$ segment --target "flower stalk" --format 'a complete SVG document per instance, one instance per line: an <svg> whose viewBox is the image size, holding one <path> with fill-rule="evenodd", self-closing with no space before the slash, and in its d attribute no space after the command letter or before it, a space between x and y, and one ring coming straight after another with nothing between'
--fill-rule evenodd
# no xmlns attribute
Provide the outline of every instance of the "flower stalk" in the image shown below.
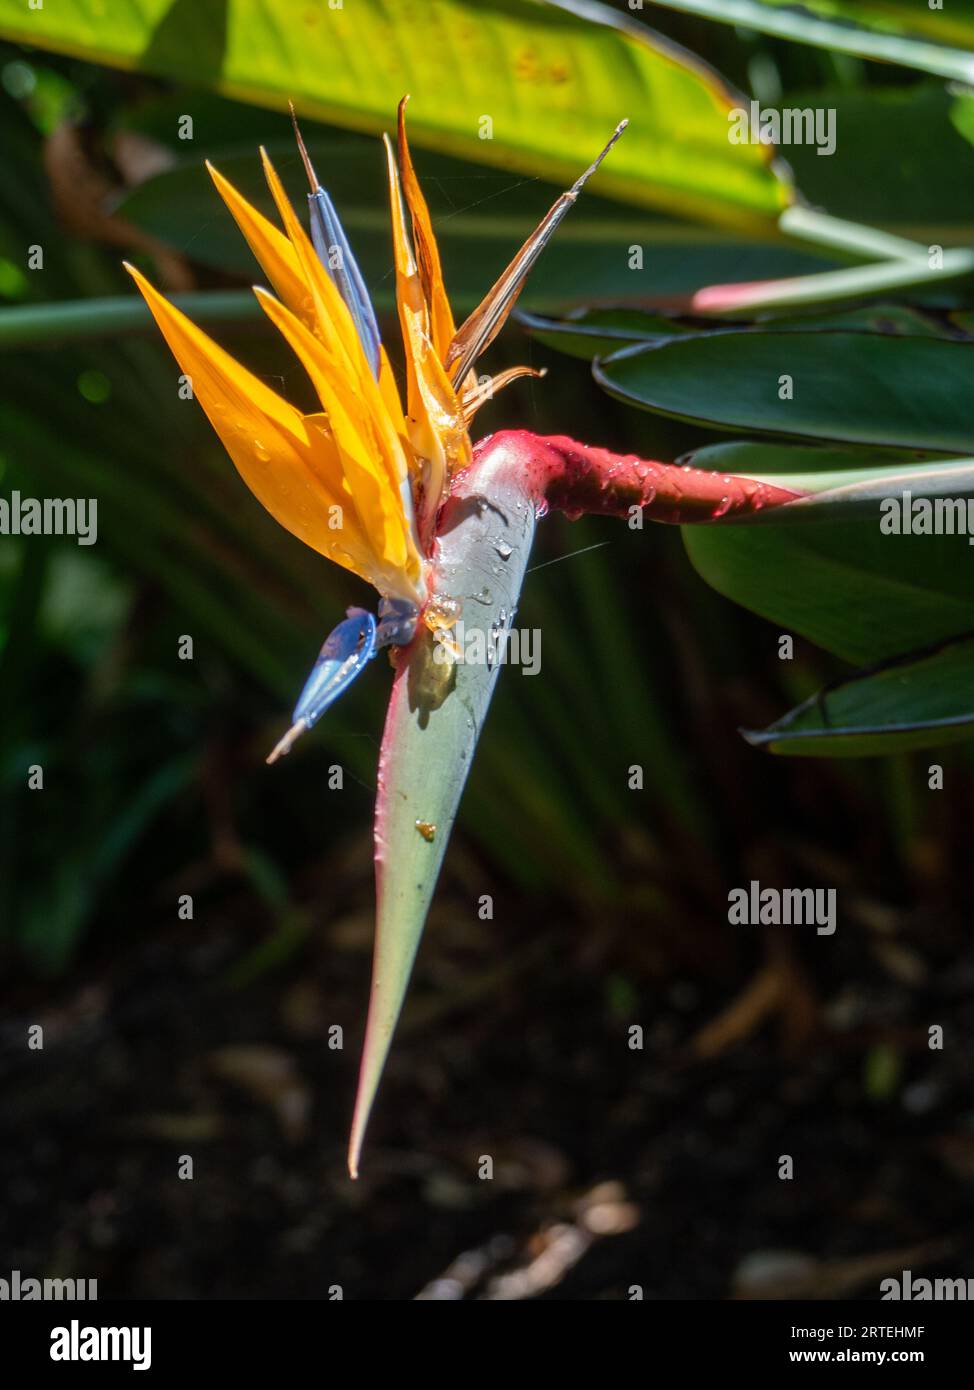
<svg viewBox="0 0 974 1390"><path fill-rule="evenodd" d="M582 444L565 436L540 437L525 431L505 430L483 439L476 447L470 475L496 477L503 468L515 472L533 504L559 510L574 518L587 514L630 516L634 509L643 509L650 520L672 524L702 523L751 514L801 498L803 493L762 480L718 473L685 465L643 459L633 454L621 455L600 447Z"/></svg>

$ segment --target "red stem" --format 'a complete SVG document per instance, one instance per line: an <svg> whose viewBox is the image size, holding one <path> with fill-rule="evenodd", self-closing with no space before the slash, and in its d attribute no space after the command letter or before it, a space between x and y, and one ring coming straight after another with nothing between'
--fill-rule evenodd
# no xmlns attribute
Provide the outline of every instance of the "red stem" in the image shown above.
<svg viewBox="0 0 974 1390"><path fill-rule="evenodd" d="M798 499L802 494L764 482L679 465L641 459L634 455L620 455L599 447L581 444L565 436L542 437L520 430L503 430L477 443L468 479L457 478L453 486L461 491L482 469L511 468L536 504L546 503L574 517L589 513L629 516L633 507L646 508L651 520L675 524L713 522L729 516L751 513Z"/></svg>

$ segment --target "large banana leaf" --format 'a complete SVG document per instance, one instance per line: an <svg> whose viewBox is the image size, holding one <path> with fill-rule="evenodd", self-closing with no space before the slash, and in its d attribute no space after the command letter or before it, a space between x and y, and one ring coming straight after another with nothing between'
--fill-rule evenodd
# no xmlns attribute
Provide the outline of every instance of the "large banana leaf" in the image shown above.
<svg viewBox="0 0 974 1390"><path fill-rule="evenodd" d="M227 0L222 4L200 5L197 0L82 0L32 9L20 0L0 0L0 36L124 68L134 68L280 110L292 98L299 112L337 125L373 132L390 127L401 94L411 92L410 131L417 144L564 184L573 180L624 115L632 120L629 132L596 182L602 193L640 204L675 209L697 216L768 226L792 197L783 171L774 172L767 147L733 145L727 139L727 111L740 100L707 65L633 20L599 4L586 4L583 15L534 0L485 0L474 9L459 0L431 0L427 3L374 0L333 9L324 4L295 6L287 0Z"/></svg>

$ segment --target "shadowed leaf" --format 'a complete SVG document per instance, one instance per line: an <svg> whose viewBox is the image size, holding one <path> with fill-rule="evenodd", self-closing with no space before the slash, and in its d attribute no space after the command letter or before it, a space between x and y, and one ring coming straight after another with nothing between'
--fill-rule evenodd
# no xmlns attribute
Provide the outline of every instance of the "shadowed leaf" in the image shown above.
<svg viewBox="0 0 974 1390"><path fill-rule="evenodd" d="M742 731L747 742L775 753L824 757L876 755L937 746L974 737L974 638L967 638L930 650L912 653L894 662L856 674L845 681L823 690L762 731Z"/></svg>

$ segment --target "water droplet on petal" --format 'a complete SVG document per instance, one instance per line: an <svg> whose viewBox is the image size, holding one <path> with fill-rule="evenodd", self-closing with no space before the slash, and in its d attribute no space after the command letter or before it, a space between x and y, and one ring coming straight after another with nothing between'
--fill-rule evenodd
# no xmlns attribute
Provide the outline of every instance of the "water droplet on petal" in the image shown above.
<svg viewBox="0 0 974 1390"><path fill-rule="evenodd" d="M496 552L502 560L507 561L513 552L513 548L506 541L497 540L494 545Z"/></svg>
<svg viewBox="0 0 974 1390"><path fill-rule="evenodd" d="M253 448L256 458L262 462L266 462L270 460L270 454L265 445L258 439L253 439Z"/></svg>
<svg viewBox="0 0 974 1390"><path fill-rule="evenodd" d="M417 819L414 826L417 830L428 843L432 843L436 835L436 825L432 823Z"/></svg>

